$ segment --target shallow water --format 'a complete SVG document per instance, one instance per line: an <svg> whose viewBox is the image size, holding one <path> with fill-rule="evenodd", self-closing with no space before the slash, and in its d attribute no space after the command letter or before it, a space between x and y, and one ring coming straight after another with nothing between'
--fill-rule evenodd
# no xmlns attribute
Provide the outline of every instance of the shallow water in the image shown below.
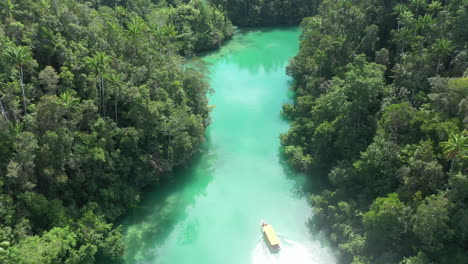
<svg viewBox="0 0 468 264"><path fill-rule="evenodd" d="M209 64L211 84L215 92L210 98L210 104L215 106L212 113L212 124L207 131L207 140L203 152L186 168L178 173L176 182L163 191L148 192L140 206L133 209L123 221L126 242L128 249L125 263L187 264L192 263L212 264L309 263L336 263L335 259L322 238L316 234L311 234L306 224L312 215L310 206L307 202L307 195L302 190L305 178L289 169L281 160L279 153L279 135L288 129L288 123L279 116L282 104L291 100L288 96L289 77L285 73L285 68L290 58L297 53L300 31L296 28L283 29L251 30L237 33L233 39L216 52L202 57ZM277 254L271 254L265 244L260 231L260 222L262 218L271 224L280 235L282 250Z"/></svg>

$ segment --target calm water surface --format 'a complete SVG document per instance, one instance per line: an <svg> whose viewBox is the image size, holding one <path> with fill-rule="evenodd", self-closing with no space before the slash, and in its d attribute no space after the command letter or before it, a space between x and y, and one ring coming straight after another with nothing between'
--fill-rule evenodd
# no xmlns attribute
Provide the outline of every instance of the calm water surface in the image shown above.
<svg viewBox="0 0 468 264"><path fill-rule="evenodd" d="M207 141L204 152L190 165L178 174L178 179L169 189L153 193L149 191L141 205L135 208L123 222L128 250L125 263L189 264L193 263L210 264L291 263L335 263L335 259L321 237L308 231L307 222L312 215L306 196L301 190L305 177L291 171L281 160L279 154L279 134L288 129L288 123L280 117L281 106L290 100L288 93L289 78L284 72L290 58L297 53L300 31L296 28L289 29L253 30L237 33L234 39L217 52L207 55L203 59L209 63L211 85L216 92L210 97L210 103L215 106L212 115L212 124L207 131ZM270 254L262 239L259 224L261 217L271 223L280 236L283 248L279 254Z"/></svg>

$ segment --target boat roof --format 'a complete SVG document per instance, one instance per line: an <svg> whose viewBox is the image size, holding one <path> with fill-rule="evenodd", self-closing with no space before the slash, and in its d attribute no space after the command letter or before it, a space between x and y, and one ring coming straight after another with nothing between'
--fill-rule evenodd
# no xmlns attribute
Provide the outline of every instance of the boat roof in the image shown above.
<svg viewBox="0 0 468 264"><path fill-rule="evenodd" d="M264 231L269 241L272 246L274 245L278 245L280 243L279 239L274 230L272 226L270 225L265 225L264 227L263 225Z"/></svg>

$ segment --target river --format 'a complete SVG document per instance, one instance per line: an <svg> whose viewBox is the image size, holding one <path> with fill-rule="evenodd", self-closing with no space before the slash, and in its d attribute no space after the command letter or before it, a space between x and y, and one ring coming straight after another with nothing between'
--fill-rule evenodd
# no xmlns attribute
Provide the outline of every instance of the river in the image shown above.
<svg viewBox="0 0 468 264"><path fill-rule="evenodd" d="M337 262L322 236L310 233L306 223L312 216L311 208L307 201L308 195L303 193L304 176L294 172L282 162L279 153L279 134L288 130L288 122L280 117L281 105L291 100L288 90L290 79L284 72L290 58L297 53L300 31L295 28L240 31L218 51L202 57L209 64L211 85L215 92L210 98L210 103L214 106L211 125L206 132L207 141L201 154L186 168L177 172L176 181L163 191L147 192L140 206L133 208L123 222L126 244L128 248L125 263L194 264L320 263L328 264ZM261 236L260 222L262 218L271 224L279 234L283 248L279 254L270 254Z"/></svg>

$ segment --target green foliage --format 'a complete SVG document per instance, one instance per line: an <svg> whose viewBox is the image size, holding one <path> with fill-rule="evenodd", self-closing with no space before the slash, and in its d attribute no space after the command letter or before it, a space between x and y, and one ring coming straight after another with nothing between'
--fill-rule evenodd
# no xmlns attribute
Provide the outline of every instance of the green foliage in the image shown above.
<svg viewBox="0 0 468 264"><path fill-rule="evenodd" d="M1 7L2 5L2 12L6 17L13 18L13 15L15 15L19 14L19 11L17 9L18 5L16 4L11 0L2 0L0 3Z"/></svg>
<svg viewBox="0 0 468 264"><path fill-rule="evenodd" d="M125 252L121 228L109 224L139 201L142 188L160 181L162 173L170 177L174 167L185 164L199 148L204 139L204 132L210 122L207 95L209 91L206 67L202 62L182 57L200 51L216 48L233 35L234 27L220 10L201 1L174 4L161 3L157 5L149 1L123 1L117 6L115 1L52 1L0 0L0 134L0 263L93 263L98 255L113 262L119 261Z"/></svg>
<svg viewBox="0 0 468 264"><path fill-rule="evenodd" d="M314 161L320 164L326 164L334 160L355 155L366 146L368 135L372 134L375 124L375 120L369 116L377 111L380 97L383 91L383 66L374 63L368 64L362 56L357 56L352 63L347 65L348 70L343 79L337 77L333 79L328 93L322 95L312 102L304 100L300 96L297 100L297 108L310 108L309 111L297 112L298 116L302 114L307 117L311 112L313 119L297 119L291 126L310 137L296 137L296 134L287 134L282 138L287 157L293 155L296 163L301 160L300 156L313 157ZM307 157L308 162L300 162L302 169L306 169L312 160ZM307 148L290 148L300 144L307 144ZM310 145L304 142L310 138Z"/></svg>
<svg viewBox="0 0 468 264"><path fill-rule="evenodd" d="M234 28L231 22L219 9L200 0L192 0L177 5L159 9L154 9L145 16L148 18L148 23L144 25L144 21L140 19L134 19L130 25L131 30L130 32L132 37L139 34L143 31L147 30L152 33L163 43L172 42L176 43L176 48L183 54L192 56L194 52L210 50L219 47L225 39L229 39L234 34Z"/></svg>
<svg viewBox="0 0 468 264"><path fill-rule="evenodd" d="M414 142L417 138L418 133L416 125L414 119L414 115L416 111L411 105L406 102L398 104L394 104L386 107L383 112L382 116L380 119L380 126L383 130L385 138L394 142L397 144L408 143Z"/></svg>
<svg viewBox="0 0 468 264"><path fill-rule="evenodd" d="M452 205L448 199L440 195L433 195L427 197L418 207L416 213L413 217L414 224L413 231L428 251L435 253L442 249L443 245L453 237L454 233L449 225L451 216Z"/></svg>
<svg viewBox="0 0 468 264"><path fill-rule="evenodd" d="M313 227L326 229L339 250L343 263L459 263L467 246L467 193L466 125L468 110L468 87L466 78L467 60L467 33L461 29L468 23L467 3L462 1L426 1L422 0L400 1L324 0L318 9L318 14L303 20L300 50L287 67L287 73L295 79L292 88L297 96L294 103L283 106L283 112L292 122L291 129L280 137L288 161L303 170L318 167L327 171L330 188L312 196L314 210Z"/></svg>
<svg viewBox="0 0 468 264"><path fill-rule="evenodd" d="M416 256L405 258L399 263L401 264L427 264L431 263L428 258L424 253L420 252L418 252L418 254Z"/></svg>
<svg viewBox="0 0 468 264"><path fill-rule="evenodd" d="M62 228L56 227L47 232L40 237L36 236L29 237L18 244L10 248L7 259L10 263L27 264L48 264L64 262L73 249L76 245L76 235L68 228Z"/></svg>
<svg viewBox="0 0 468 264"><path fill-rule="evenodd" d="M370 249L374 248L377 250L385 248L386 250L391 248L399 242L405 233L406 225L404 217L404 204L399 199L398 194L392 193L385 198L381 197L377 198L372 204L368 212L363 215L363 225L367 231L367 241Z"/></svg>
<svg viewBox="0 0 468 264"><path fill-rule="evenodd" d="M292 146L289 146L285 147L284 152L285 155L288 159L291 164L298 169L302 170L306 170L310 165L312 161L312 159L309 155L304 156L304 154L301 148L299 147Z"/></svg>
<svg viewBox="0 0 468 264"><path fill-rule="evenodd" d="M317 12L321 0L314 0L310 1L300 0L290 1L268 0L244 0L240 1L234 0L209 0L213 5L220 6L227 12L227 14L236 26L260 26L283 25L289 25L298 24L302 18L312 15Z"/></svg>
<svg viewBox="0 0 468 264"><path fill-rule="evenodd" d="M41 84L45 93L54 94L56 93L58 87L59 77L54 68L50 66L47 66L38 74L39 84Z"/></svg>
<svg viewBox="0 0 468 264"><path fill-rule="evenodd" d="M468 151L468 137L464 134L466 134L466 129L465 131L459 134L453 134L455 133L450 134L448 141L439 143L443 147L442 151L446 158L452 160L452 169L453 167L453 163L457 158L462 159L467 159L468 157L467 155Z"/></svg>

